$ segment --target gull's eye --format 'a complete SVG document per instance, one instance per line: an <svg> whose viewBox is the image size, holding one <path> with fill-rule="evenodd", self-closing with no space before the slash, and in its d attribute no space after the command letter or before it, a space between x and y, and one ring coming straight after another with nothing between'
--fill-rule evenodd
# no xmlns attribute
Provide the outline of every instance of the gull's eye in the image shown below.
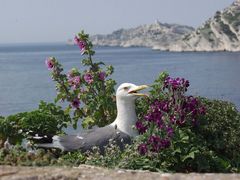
<svg viewBox="0 0 240 180"><path fill-rule="evenodd" d="M130 88L127 87L122 88L126 91Z"/></svg>

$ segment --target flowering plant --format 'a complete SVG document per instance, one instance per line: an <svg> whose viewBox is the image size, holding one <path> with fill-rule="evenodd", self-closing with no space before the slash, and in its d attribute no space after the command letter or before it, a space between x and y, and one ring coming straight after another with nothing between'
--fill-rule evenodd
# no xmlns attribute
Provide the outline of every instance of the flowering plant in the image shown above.
<svg viewBox="0 0 240 180"><path fill-rule="evenodd" d="M154 152L158 152L163 149L168 148L171 144L171 140L178 129L184 126L190 127L198 125L198 117L205 114L205 108L201 104L198 99L192 96L186 96L184 95L187 90L189 86L189 81L182 78L171 78L167 73L161 73L162 81L162 86L160 89L160 94L163 94L157 98L153 98L152 102L146 114L143 115L142 120L137 121L136 127L140 134L146 133L147 135L143 137L143 143L140 144L138 148L140 154L145 154L149 151Z"/></svg>
<svg viewBox="0 0 240 180"><path fill-rule="evenodd" d="M52 78L56 83L57 96L55 102L63 101L69 103L65 111L67 114L73 111L73 126L76 128L78 120L82 118L82 125L84 128L93 126L94 125L103 126L113 121L116 114L115 101L114 95L115 93L114 86L116 82L108 77L112 74L114 70L112 66L106 66L103 62L93 63L92 56L96 53L93 51L93 47L88 34L85 34L83 31L74 37L75 42L79 47L82 55L86 57L82 61L83 66L88 67L84 71L80 71L76 68L72 68L66 75L63 71L62 65L59 63L55 57L50 57L46 59L46 64L48 69L52 71Z"/></svg>
<svg viewBox="0 0 240 180"><path fill-rule="evenodd" d="M182 78L171 78L166 72L162 72L153 85L148 99L144 98L138 100L137 105L138 117L139 119L136 123L136 128L139 132L140 136L135 139L135 143L127 148L118 166L122 168L141 169L145 169L153 171L162 171L189 172L195 171L204 172L211 170L216 171L217 168L222 169L227 167L218 164L218 162L223 160L206 146L206 141L201 134L198 134L198 129L202 124L202 122L205 117L205 108L199 98L185 95L189 86L189 81Z"/></svg>

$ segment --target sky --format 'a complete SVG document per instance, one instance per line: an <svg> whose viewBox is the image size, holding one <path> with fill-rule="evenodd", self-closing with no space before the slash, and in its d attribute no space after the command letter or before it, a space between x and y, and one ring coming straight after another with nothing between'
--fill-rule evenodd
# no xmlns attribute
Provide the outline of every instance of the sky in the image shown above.
<svg viewBox="0 0 240 180"><path fill-rule="evenodd" d="M217 10L221 10L231 4L234 0L0 0L0 44L8 43L47 42L64 42L71 38L82 29L89 34L104 34L109 33L120 28L129 28L138 26L144 24L149 24L154 23L156 19L164 23L175 23L197 27L214 14Z"/></svg>

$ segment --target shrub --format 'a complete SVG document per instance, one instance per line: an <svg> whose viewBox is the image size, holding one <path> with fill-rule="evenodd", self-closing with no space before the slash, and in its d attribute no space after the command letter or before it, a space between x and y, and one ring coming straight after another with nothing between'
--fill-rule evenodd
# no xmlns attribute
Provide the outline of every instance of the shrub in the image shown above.
<svg viewBox="0 0 240 180"><path fill-rule="evenodd" d="M131 151L127 150L124 158L120 161L119 166L123 168L138 169L147 169L153 171L195 172L232 172L238 169L239 156L237 152L239 143L236 141L239 134L235 133L239 125L239 114L235 107L228 103L219 101L213 102L205 98L200 98L184 95L190 82L180 78L169 78L168 73L161 73L159 77L156 81L150 94L150 99L141 99L138 103L138 112L141 112L136 127L141 134L135 144L131 147ZM221 120L218 122L219 116L221 116ZM226 133L225 137L222 132ZM225 153L221 153L224 149Z"/></svg>
<svg viewBox="0 0 240 180"><path fill-rule="evenodd" d="M77 166L83 163L113 168L117 167L131 169L140 169L154 171L179 172L239 172L240 156L238 151L240 146L238 139L240 133L238 129L240 124L240 115L236 108L233 104L217 100L210 100L206 98L189 96L185 94L189 86L189 81L182 78L172 78L164 71L155 81L150 92L149 98L142 98L137 100L137 111L139 119L136 124L136 128L140 134L134 141L133 145L127 145L123 152L113 143L106 147L104 156L100 154L98 148L94 148L93 151L85 154L78 152L73 152L65 154L53 151L49 151L38 150L37 152L27 151L18 146L8 149L4 148L0 149L0 164L23 165L60 165ZM72 109L75 128L78 120L83 118L82 127L90 127L94 125L103 126L110 123L114 118L116 113L116 109L114 99L114 87L115 81L107 78L114 72L111 66L106 67L102 62L96 64L91 60L94 53L92 49L92 45L87 34L81 32L74 38L81 51L81 54L87 56L81 63L89 68L82 72L75 68L71 69L68 74L63 74L63 68L53 56L46 60L46 65L52 72L52 77L56 84L56 88L58 92L55 102L62 101L68 102L68 107L63 111L60 107L50 103L41 102L38 109L31 112L19 113L6 118L0 117L0 139L5 140L9 137L11 142L20 143L23 138L37 134L41 136L62 133L62 128L68 126L72 121L69 114Z"/></svg>
<svg viewBox="0 0 240 180"><path fill-rule="evenodd" d="M11 115L0 121L0 137L4 142L8 137L11 142L15 144L16 143L20 144L21 143L23 138L34 136L37 134L40 136L44 136L46 135L51 137L52 136L56 134L63 133L62 131L62 127L67 127L68 123L72 122L69 115L64 113L60 106L56 106L55 104L51 103L48 104L42 101L41 101L37 110L30 112L19 113L14 115Z"/></svg>
<svg viewBox="0 0 240 180"><path fill-rule="evenodd" d="M75 166L79 166L80 164L84 164L86 160L86 156L82 153L78 151L74 152L69 152L66 154L65 154L58 158L56 163L59 165Z"/></svg>
<svg viewBox="0 0 240 180"><path fill-rule="evenodd" d="M238 166L239 168L240 158L239 150L240 146L240 140L239 142L240 133L239 129L240 125L240 113L232 103L227 102L219 100L212 100L205 98L201 98L202 103L203 103L207 110L205 117L198 129L196 129L196 133L199 133L206 141L209 148L213 150L219 155L224 156L232 161L233 165Z"/></svg>
<svg viewBox="0 0 240 180"><path fill-rule="evenodd" d="M97 63L93 62L92 57L95 53L93 50L92 44L89 39L89 35L82 32L75 37L75 41L81 50L81 54L87 56L82 60L82 64L88 68L82 72L81 72L76 68L71 69L66 75L63 71L62 65L53 57L47 58L46 63L47 67L51 70L52 78L56 83L56 88L58 92L55 102L64 101L68 103L68 106L65 111L69 113L73 109L73 127L76 128L78 120L81 119L83 128L91 127L95 125L102 126L111 123L114 119L116 115L116 107L114 98L115 94L114 86L116 82L108 77L113 73L113 66L107 66L102 62Z"/></svg>
<svg viewBox="0 0 240 180"><path fill-rule="evenodd" d="M20 146L14 146L10 149L3 149L5 148L0 149L0 165L10 165L33 166L44 166L57 164L57 158L52 151L47 151L47 152L41 149L39 149L35 151L27 151Z"/></svg>

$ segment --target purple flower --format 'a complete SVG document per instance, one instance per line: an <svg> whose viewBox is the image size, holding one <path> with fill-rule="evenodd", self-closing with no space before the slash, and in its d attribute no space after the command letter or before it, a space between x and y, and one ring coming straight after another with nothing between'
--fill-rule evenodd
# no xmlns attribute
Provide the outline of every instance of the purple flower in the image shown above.
<svg viewBox="0 0 240 180"><path fill-rule="evenodd" d="M50 57L46 59L45 62L46 65L49 70L52 70L54 66L54 62L52 57Z"/></svg>
<svg viewBox="0 0 240 180"><path fill-rule="evenodd" d="M86 73L84 76L84 80L89 84L91 84L93 81L93 75L89 73Z"/></svg>
<svg viewBox="0 0 240 180"><path fill-rule="evenodd" d="M170 122L173 124L177 123L176 122L176 116L170 116Z"/></svg>
<svg viewBox="0 0 240 180"><path fill-rule="evenodd" d="M76 44L79 46L80 50L82 53L82 55L85 51L86 47L86 42L82 40L76 36L75 35L74 41L75 39Z"/></svg>
<svg viewBox="0 0 240 180"><path fill-rule="evenodd" d="M150 146L151 144L151 151L156 152L158 152L161 147L160 145L162 144L160 144L161 140L160 137L155 135L153 135L149 137L148 141L147 141Z"/></svg>
<svg viewBox="0 0 240 180"><path fill-rule="evenodd" d="M187 79L185 82L185 87L189 87L190 85L189 81Z"/></svg>
<svg viewBox="0 0 240 180"><path fill-rule="evenodd" d="M158 144L160 141L161 140L159 136L153 135L149 137L148 142L150 144Z"/></svg>
<svg viewBox="0 0 240 180"><path fill-rule="evenodd" d="M71 104L73 108L77 108L75 109L79 108L80 104L80 103L79 99L75 98L72 102L72 104Z"/></svg>
<svg viewBox="0 0 240 180"><path fill-rule="evenodd" d="M160 145L162 149L168 148L171 144L169 139L164 139L162 140L161 140L160 144L162 145Z"/></svg>
<svg viewBox="0 0 240 180"><path fill-rule="evenodd" d="M137 121L136 123L136 127L140 134L142 134L146 132L147 128L146 125L145 127L141 121Z"/></svg>
<svg viewBox="0 0 240 180"><path fill-rule="evenodd" d="M107 74L103 71L99 73L99 79L103 81L105 80L106 75Z"/></svg>
<svg viewBox="0 0 240 180"><path fill-rule="evenodd" d="M206 113L206 108L203 106L199 108L199 112L201 115L205 115Z"/></svg>
<svg viewBox="0 0 240 180"><path fill-rule="evenodd" d="M138 146L138 150L141 155L145 155L147 153L148 149L146 144L143 143Z"/></svg>
<svg viewBox="0 0 240 180"><path fill-rule="evenodd" d="M175 78L167 77L164 82L164 88L170 88L174 91L178 89L184 89L182 90L187 91L187 87L189 87L189 85L190 85L188 80L186 80L183 78L178 78L180 77Z"/></svg>
<svg viewBox="0 0 240 180"><path fill-rule="evenodd" d="M167 133L168 137L172 137L174 132L173 128L171 127L167 127Z"/></svg>
<svg viewBox="0 0 240 180"><path fill-rule="evenodd" d="M151 151L156 152L157 152L162 149L168 148L170 145L171 144L169 139L161 139L159 136L153 135L149 137L148 141L147 141L150 146L151 144Z"/></svg>
<svg viewBox="0 0 240 180"><path fill-rule="evenodd" d="M183 126L185 123L185 119L180 119L176 121L176 124L179 126Z"/></svg>

